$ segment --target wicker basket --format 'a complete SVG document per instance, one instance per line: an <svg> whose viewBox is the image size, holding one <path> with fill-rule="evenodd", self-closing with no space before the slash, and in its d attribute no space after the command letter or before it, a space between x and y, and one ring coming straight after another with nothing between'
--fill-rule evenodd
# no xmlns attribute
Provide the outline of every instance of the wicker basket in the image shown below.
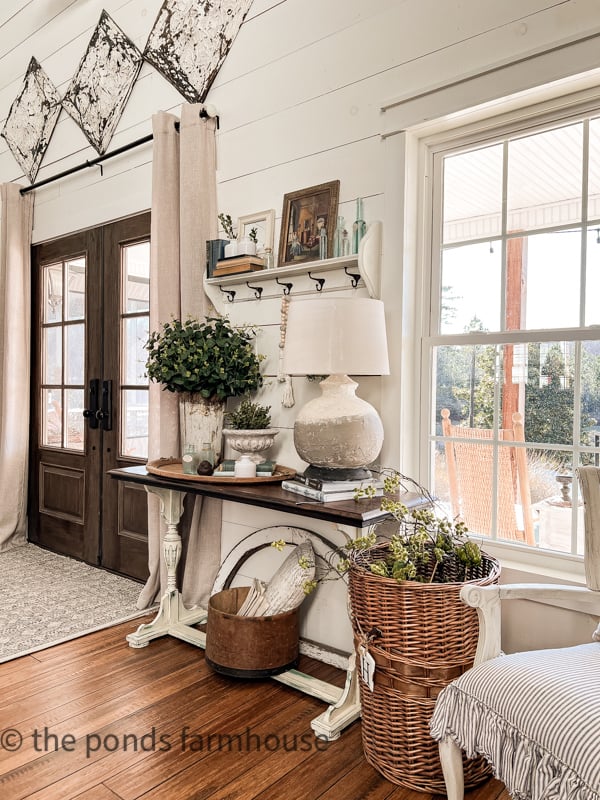
<svg viewBox="0 0 600 800"><path fill-rule="evenodd" d="M429 724L437 696L443 687L472 666L478 638L478 622L476 610L467 606L458 598L463 583L436 583L402 582L374 575L370 570L370 564L385 557L388 545L379 545L358 553L351 565L349 583L352 621L356 646L368 640L368 650L376 663L373 692L360 680L363 745L367 761L389 780L413 790L434 793L445 793L445 787L436 742L430 735ZM500 570L496 560L483 553L482 564L473 571L469 583L485 585L497 582ZM466 789L479 784L492 773L482 758L464 762ZM448 562L444 568L453 569Z"/></svg>

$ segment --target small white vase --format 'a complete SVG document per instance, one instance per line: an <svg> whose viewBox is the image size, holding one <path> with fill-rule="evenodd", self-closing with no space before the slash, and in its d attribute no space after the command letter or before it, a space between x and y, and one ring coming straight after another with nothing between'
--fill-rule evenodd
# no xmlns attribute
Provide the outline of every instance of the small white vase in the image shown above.
<svg viewBox="0 0 600 800"><path fill-rule="evenodd" d="M180 395L179 407L180 413L180 438L182 455L188 445L194 446L194 452L199 453L208 442L217 460L219 460L222 447L222 437L225 406L225 401L209 401L198 394L185 392Z"/></svg>
<svg viewBox="0 0 600 800"><path fill-rule="evenodd" d="M236 239L229 241L229 244L225 245L224 250L224 257L227 258L232 257L238 255L238 243Z"/></svg>
<svg viewBox="0 0 600 800"><path fill-rule="evenodd" d="M245 455L248 455L255 464L263 463L266 459L263 454L274 444L275 438L279 434L279 429L261 429L251 430L223 429L223 435L232 449Z"/></svg>
<svg viewBox="0 0 600 800"><path fill-rule="evenodd" d="M256 243L252 241L249 237L242 237L238 242L237 255L256 255Z"/></svg>
<svg viewBox="0 0 600 800"><path fill-rule="evenodd" d="M239 459L235 463L234 472L235 478L251 478L256 477L256 464L249 455L241 455Z"/></svg>

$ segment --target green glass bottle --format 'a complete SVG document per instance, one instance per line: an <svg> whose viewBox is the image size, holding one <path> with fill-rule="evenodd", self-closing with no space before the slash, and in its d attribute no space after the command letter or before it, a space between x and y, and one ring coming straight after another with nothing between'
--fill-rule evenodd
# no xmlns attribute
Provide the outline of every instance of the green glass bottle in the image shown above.
<svg viewBox="0 0 600 800"><path fill-rule="evenodd" d="M362 217L363 217L362 198L358 197L356 203L356 219L353 224L352 239L352 254L358 254L359 245L366 232L366 224Z"/></svg>

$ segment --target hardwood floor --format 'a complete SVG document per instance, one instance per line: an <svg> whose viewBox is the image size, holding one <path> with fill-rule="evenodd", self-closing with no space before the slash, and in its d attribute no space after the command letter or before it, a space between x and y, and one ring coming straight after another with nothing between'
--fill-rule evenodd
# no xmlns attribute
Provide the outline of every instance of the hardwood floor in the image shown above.
<svg viewBox="0 0 600 800"><path fill-rule="evenodd" d="M123 637L140 623L140 619L0 665L0 799L69 800L209 800L317 800L431 800L431 795L412 792L388 782L363 760L359 722L349 727L335 743L316 743L310 728L310 720L324 709L323 703L273 681L243 682L224 678L207 669L202 651L167 636L138 651L128 647ZM493 779L467 795L469 800L510 800L502 784ZM319 678L342 684L342 672L307 659L300 667Z"/></svg>

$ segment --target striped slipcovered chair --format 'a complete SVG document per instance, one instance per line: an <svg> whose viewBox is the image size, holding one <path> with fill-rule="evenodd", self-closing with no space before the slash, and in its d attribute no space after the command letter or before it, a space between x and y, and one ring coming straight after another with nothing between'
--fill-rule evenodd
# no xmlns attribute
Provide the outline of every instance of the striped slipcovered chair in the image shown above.
<svg viewBox="0 0 600 800"><path fill-rule="evenodd" d="M480 622L480 636L473 668L445 688L439 695L431 721L431 735L439 741L440 755L449 800L460 800L464 797L462 750L469 759L480 753L489 761L497 778L504 782L509 793L518 800L600 800L600 741L598 730L600 715L600 624L589 643L576 646L503 655L500 649L500 601L510 599L546 601L600 617L600 468L583 466L578 473L585 506L585 557L586 587L545 584L519 584L483 587L466 585L461 591L463 601L477 608Z"/></svg>

